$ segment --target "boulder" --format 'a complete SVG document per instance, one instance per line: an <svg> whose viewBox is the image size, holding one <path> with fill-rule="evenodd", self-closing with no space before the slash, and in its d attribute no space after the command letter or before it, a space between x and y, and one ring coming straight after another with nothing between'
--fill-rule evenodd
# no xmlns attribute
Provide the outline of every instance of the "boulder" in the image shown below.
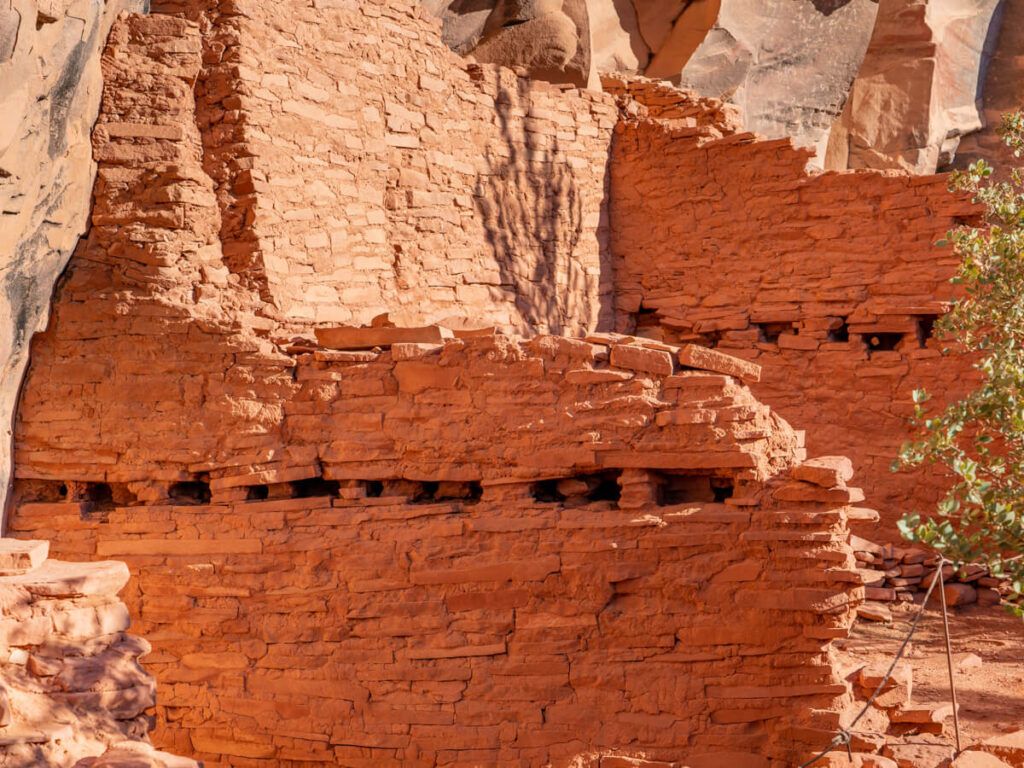
<svg viewBox="0 0 1024 768"><path fill-rule="evenodd" d="M476 60L526 70L531 78L557 83L567 83L583 87L599 87L591 61L591 31L586 0L493 0L485 3L456 0L449 2L430 0L425 7L442 18L443 38L450 47L465 55L472 55Z"/></svg>
<svg viewBox="0 0 1024 768"><path fill-rule="evenodd" d="M968 584L956 583L951 584L945 584L943 591L944 591L945 599L948 606L955 606L971 604L977 602L977 590Z"/></svg>
<svg viewBox="0 0 1024 768"><path fill-rule="evenodd" d="M677 74L661 68L651 71L660 58L656 51L647 75L665 77L707 96L724 99L742 108L746 128L770 138L792 136L797 145L816 149L821 164L833 121L839 115L868 47L878 5L868 0L722 0L715 24Z"/></svg>
<svg viewBox="0 0 1024 768"><path fill-rule="evenodd" d="M979 79L993 53L999 0L880 0L877 22L861 70L852 86L844 111L832 129L825 166L830 169L860 168L887 169L899 168L916 173L931 173L952 161L961 137L983 127L977 104Z"/></svg>

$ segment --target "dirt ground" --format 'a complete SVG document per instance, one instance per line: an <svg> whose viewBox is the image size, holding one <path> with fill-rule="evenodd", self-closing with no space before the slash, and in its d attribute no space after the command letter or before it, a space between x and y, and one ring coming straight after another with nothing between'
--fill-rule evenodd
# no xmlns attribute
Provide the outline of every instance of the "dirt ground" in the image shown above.
<svg viewBox="0 0 1024 768"><path fill-rule="evenodd" d="M970 652L981 658L981 666L954 671L960 712L961 739L964 747L1003 733L1024 729L1024 622L995 607L965 606L950 611L950 628L954 658ZM942 703L950 701L948 675L941 613L935 606L929 608L923 616L905 657L913 667L912 700L916 703ZM918 610L916 605L906 604L893 610L894 621L889 625L858 620L850 638L841 644L850 661L888 665L909 629L910 621ZM953 726L950 718L942 738L953 744Z"/></svg>

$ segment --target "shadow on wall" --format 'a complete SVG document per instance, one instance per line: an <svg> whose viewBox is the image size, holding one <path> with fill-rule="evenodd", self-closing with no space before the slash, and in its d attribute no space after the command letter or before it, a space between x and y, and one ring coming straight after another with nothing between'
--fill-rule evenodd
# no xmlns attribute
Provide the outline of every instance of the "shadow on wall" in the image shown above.
<svg viewBox="0 0 1024 768"><path fill-rule="evenodd" d="M522 123L530 117L520 117L530 103L531 82L517 77L514 86L499 82L495 108L501 131L501 142L486 150L487 171L479 176L473 199L482 220L485 239L491 248L500 273L501 287L514 292L516 305L524 331L560 334L591 330L612 322L611 293L602 287L611 284L611 264L608 237L608 167L602 175L605 179L594 243L590 243L583 197L574 169L557 136L530 132Z"/></svg>

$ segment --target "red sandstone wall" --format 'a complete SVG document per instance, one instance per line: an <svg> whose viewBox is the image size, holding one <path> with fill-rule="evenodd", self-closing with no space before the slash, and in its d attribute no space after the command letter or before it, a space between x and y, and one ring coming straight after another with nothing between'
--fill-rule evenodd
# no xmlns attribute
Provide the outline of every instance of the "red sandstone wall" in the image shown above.
<svg viewBox="0 0 1024 768"><path fill-rule="evenodd" d="M610 96L529 81L497 67L469 65L442 44L437 22L410 0L325 3L236 1L221 5L168 1L156 6L162 12L183 12L203 27L207 61L196 89L207 150L206 169L217 182L226 215L223 236L227 265L270 304L263 312L293 325L330 322L363 323L388 310L411 321L464 320L520 331L582 332L610 322L606 205L609 144L617 113Z"/></svg>
<svg viewBox="0 0 1024 768"><path fill-rule="evenodd" d="M90 237L80 247L59 293L49 330L38 338L16 425L17 498L10 528L23 535L53 533L57 551L87 558L123 552L138 575L129 597L154 645L164 698L160 741L225 765L559 763L608 748L753 766L782 766L832 734L846 692L829 663L828 640L845 634L860 591L846 539L845 518L861 494L829 476L823 486L786 477L802 455L795 433L731 376L690 369L673 346L614 336L517 339L493 334L369 351L315 349L293 339L296 325L281 326L264 302L280 284L265 268L269 201L290 211L283 190L260 193L297 166L260 176L259 141L288 143L300 128L259 132L260 110L243 108L253 93L231 91L252 70L298 51L349 49L347 40L328 45L297 7L293 27L259 7L231 3L184 18L129 18L116 29L103 64L108 83L94 143L100 166ZM399 39L420 40L414 11L397 2L355 6L369 30L380 23L382 52ZM299 224L281 224L274 247L292 246ZM492 322L501 302L475 305L477 322ZM253 58L248 36L283 43ZM386 157L421 169L413 146ZM537 179L501 175L516 193ZM604 104L566 96L570 110ZM302 286L312 293L321 276L309 270ZM566 290L566 301L592 294Z"/></svg>
<svg viewBox="0 0 1024 768"><path fill-rule="evenodd" d="M907 434L911 390L922 385L941 396L957 393L970 369L965 360L942 357L934 339L926 338L930 321L944 311L956 262L951 252L932 245L969 209L946 192L944 178L861 173L809 175L804 169L808 156L785 141L760 141L748 134L706 141L650 121L620 126L613 162L613 241L619 328L670 341L696 341L754 360L765 368L755 393L792 423L807 431L808 451L836 450L849 454L874 505L883 512L882 535L894 535L894 520L910 509L928 510L939 493L935 482L890 473L889 468ZM872 337L893 349L869 349Z"/></svg>
<svg viewBox="0 0 1024 768"><path fill-rule="evenodd" d="M13 526L20 536L53 535L62 555L125 558L134 576L125 598L155 651L146 659L160 686L158 744L207 760L208 766L567 765L573 757L611 751L704 766L782 767L830 736L847 685L835 676L823 648L828 639L845 633L855 595L842 511L819 503L759 507L701 504L620 510L611 501L579 506L537 502L408 504L405 498L357 499L303 498L219 506L137 506L82 517L74 504L30 504L20 507Z"/></svg>

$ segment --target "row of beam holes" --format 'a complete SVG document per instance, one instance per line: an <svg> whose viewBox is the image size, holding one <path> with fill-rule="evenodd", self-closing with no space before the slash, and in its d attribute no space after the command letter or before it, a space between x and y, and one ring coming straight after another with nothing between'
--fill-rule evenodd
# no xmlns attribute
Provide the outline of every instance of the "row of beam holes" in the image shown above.
<svg viewBox="0 0 1024 768"><path fill-rule="evenodd" d="M896 350L906 334L897 332L879 332L860 335L869 352ZM792 323L761 323L755 324L759 332L759 341L776 344L783 333L791 332L795 335L799 335L799 328ZM926 315L916 318L915 334L919 348L926 348L928 340L933 336L935 323L939 317L932 315ZM850 339L849 327L845 318L839 318L827 334L827 341L834 343L847 343Z"/></svg>
<svg viewBox="0 0 1024 768"><path fill-rule="evenodd" d="M907 335L900 332L880 332L869 334L862 334L862 338L868 350L869 354L878 351L896 351ZM934 327L938 317L934 315L916 317L914 334L919 348L926 349L928 341L934 334Z"/></svg>
<svg viewBox="0 0 1024 768"><path fill-rule="evenodd" d="M478 501L482 495L482 485L478 482L422 481L413 481L401 479L378 481L362 481L365 496L370 498L389 497L402 497L415 504L424 504L457 500L471 502ZM272 496L275 498L289 498L338 497L340 493L340 483L319 478L290 482L290 493ZM247 500L253 501L271 499L271 486L264 484L249 486ZM272 489L279 492L284 489Z"/></svg>
<svg viewBox="0 0 1024 768"><path fill-rule="evenodd" d="M534 482L532 489L533 498L539 503L557 503L570 506L605 501L618 502L621 496L621 488L619 482L621 471L616 470ZM657 502L661 507L689 503L721 503L734 495L734 483L732 478L716 476L711 474L688 474L657 471L654 475Z"/></svg>

